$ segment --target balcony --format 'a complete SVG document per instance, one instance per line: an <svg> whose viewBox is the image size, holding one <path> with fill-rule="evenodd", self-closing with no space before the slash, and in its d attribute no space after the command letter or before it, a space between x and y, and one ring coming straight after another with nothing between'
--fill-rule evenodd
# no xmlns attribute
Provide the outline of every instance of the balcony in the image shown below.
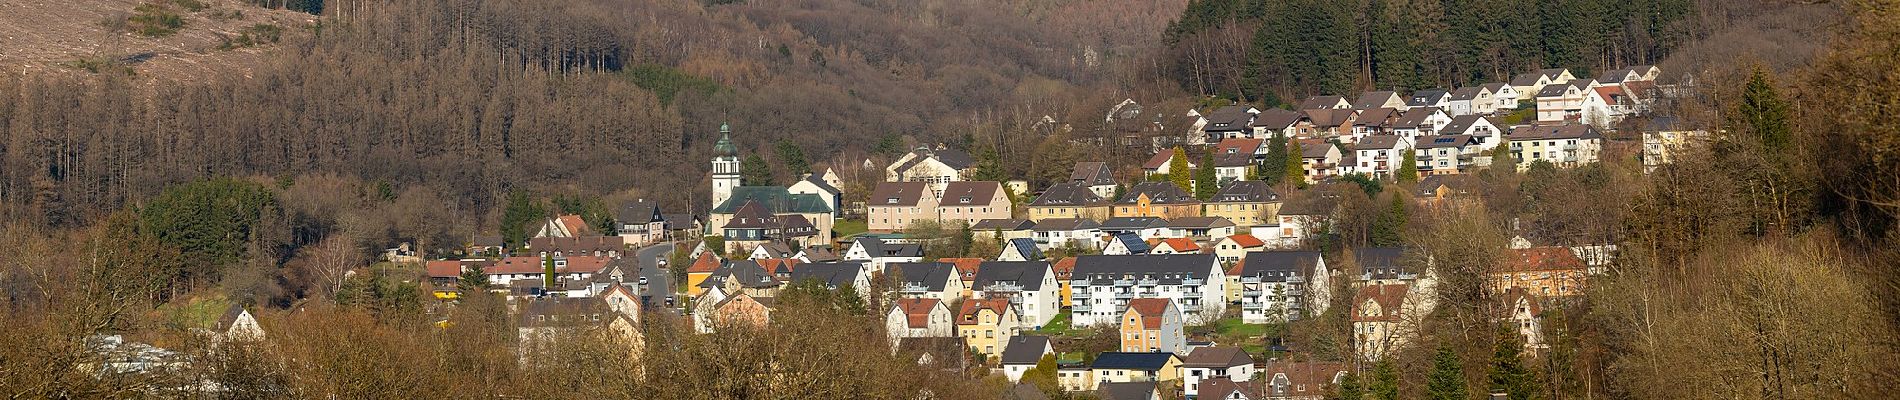
<svg viewBox="0 0 1900 400"><path fill-rule="evenodd" d="M1263 291L1258 289L1250 289L1248 290L1242 290L1241 293L1243 296L1254 297L1261 296L1263 293Z"/></svg>
<svg viewBox="0 0 1900 400"><path fill-rule="evenodd" d="M1011 282L997 282L989 285L984 288L984 292L1020 292L1025 289L1022 285Z"/></svg>
<svg viewBox="0 0 1900 400"><path fill-rule="evenodd" d="M899 291L904 294L920 294L929 292L928 286L921 283L907 282L903 286Z"/></svg>
<svg viewBox="0 0 1900 400"><path fill-rule="evenodd" d="M1197 286L1205 284L1205 280L1197 278L1184 278L1181 284L1185 286Z"/></svg>
<svg viewBox="0 0 1900 400"><path fill-rule="evenodd" d="M1130 292L1116 292L1113 296L1117 299L1131 299L1135 297L1136 293Z"/></svg>
<svg viewBox="0 0 1900 400"><path fill-rule="evenodd" d="M1129 279L1118 279L1113 281L1113 285L1120 287L1132 286L1135 284L1133 280Z"/></svg>
<svg viewBox="0 0 1900 400"><path fill-rule="evenodd" d="M1191 291L1187 292L1182 293L1182 298L1198 299L1203 297L1203 293L1198 291Z"/></svg>
<svg viewBox="0 0 1900 400"><path fill-rule="evenodd" d="M1137 280L1137 285L1145 287L1152 287L1158 285L1159 281L1157 279L1149 278L1146 278Z"/></svg>
<svg viewBox="0 0 1900 400"><path fill-rule="evenodd" d="M1072 306L1072 313L1087 313L1091 311L1091 306L1082 303L1078 303Z"/></svg>
<svg viewBox="0 0 1900 400"><path fill-rule="evenodd" d="M1288 276L1285 281L1288 283L1302 283L1306 282L1305 278L1298 276Z"/></svg>
<svg viewBox="0 0 1900 400"><path fill-rule="evenodd" d="M1264 303L1252 302L1242 303L1242 310L1263 310L1265 307Z"/></svg>
<svg viewBox="0 0 1900 400"><path fill-rule="evenodd" d="M1240 280L1241 283L1260 283L1262 278L1255 276L1249 276L1247 277L1242 277Z"/></svg>

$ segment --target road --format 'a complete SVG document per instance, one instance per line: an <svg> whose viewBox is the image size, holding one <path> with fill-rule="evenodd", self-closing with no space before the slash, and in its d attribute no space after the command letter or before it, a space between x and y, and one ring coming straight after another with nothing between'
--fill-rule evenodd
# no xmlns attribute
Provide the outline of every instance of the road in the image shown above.
<svg viewBox="0 0 1900 400"><path fill-rule="evenodd" d="M638 249L635 253L641 264L640 276L646 278L648 286L643 293L648 296L650 304L665 305L665 296L673 294L670 279L670 275L666 269L658 268L659 262L669 256L675 246L669 242ZM671 268L684 268L688 266L667 266Z"/></svg>

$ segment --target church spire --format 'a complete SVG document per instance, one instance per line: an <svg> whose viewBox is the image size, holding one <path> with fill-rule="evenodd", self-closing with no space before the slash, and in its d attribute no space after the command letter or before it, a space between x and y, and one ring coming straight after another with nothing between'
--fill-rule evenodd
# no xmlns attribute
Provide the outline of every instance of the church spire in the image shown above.
<svg viewBox="0 0 1900 400"><path fill-rule="evenodd" d="M722 123L720 130L721 137L716 143L714 149L715 155L722 156L737 156L737 151L730 138L730 128L728 123Z"/></svg>

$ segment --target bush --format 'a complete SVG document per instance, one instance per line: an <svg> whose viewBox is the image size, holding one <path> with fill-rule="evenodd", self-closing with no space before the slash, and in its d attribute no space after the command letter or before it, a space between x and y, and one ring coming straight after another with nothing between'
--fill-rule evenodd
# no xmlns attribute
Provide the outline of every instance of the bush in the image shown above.
<svg viewBox="0 0 1900 400"><path fill-rule="evenodd" d="M209 5L199 0L171 0L171 3L176 5L184 9L189 12L197 12L209 8Z"/></svg>
<svg viewBox="0 0 1900 400"><path fill-rule="evenodd" d="M185 26L184 17L169 8L158 4L144 4L135 8L135 15L127 18L125 27L135 34L148 37L165 37L175 34Z"/></svg>
<svg viewBox="0 0 1900 400"><path fill-rule="evenodd" d="M241 28L237 37L233 38L227 38L220 48L225 49L241 48L276 43L281 40L283 28L277 25L260 23Z"/></svg>

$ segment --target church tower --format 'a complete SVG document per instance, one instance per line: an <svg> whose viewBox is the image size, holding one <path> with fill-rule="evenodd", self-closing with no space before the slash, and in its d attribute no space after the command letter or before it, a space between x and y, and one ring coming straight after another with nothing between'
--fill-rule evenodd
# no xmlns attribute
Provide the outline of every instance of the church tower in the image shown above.
<svg viewBox="0 0 1900 400"><path fill-rule="evenodd" d="M735 146L731 142L729 124L722 124L720 129L721 137L715 145L712 163L712 208L717 208L732 196L733 190L741 184L741 162Z"/></svg>

